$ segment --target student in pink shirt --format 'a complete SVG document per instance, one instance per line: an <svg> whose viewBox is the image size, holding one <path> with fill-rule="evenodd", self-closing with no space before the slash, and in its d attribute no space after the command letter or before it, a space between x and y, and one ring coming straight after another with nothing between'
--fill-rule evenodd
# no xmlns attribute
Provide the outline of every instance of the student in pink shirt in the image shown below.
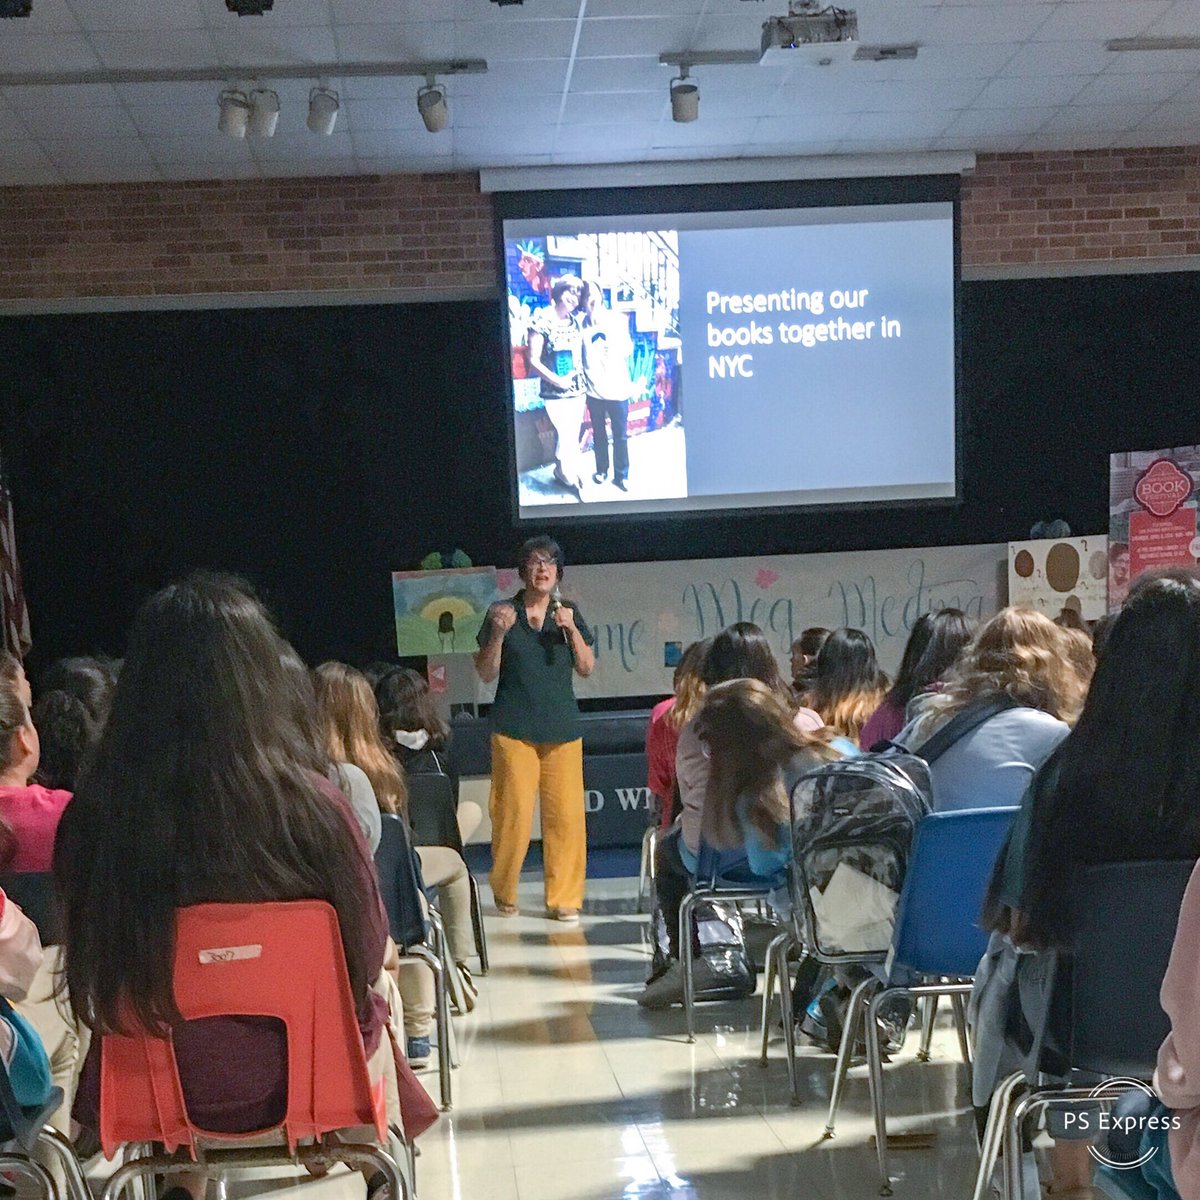
<svg viewBox="0 0 1200 1200"><path fill-rule="evenodd" d="M0 869L18 873L46 872L50 870L56 830L63 810L71 798L71 792L47 788L30 782L38 767L40 755L39 737L31 719L27 696L28 686L21 671L19 682L12 682L8 669L0 672Z"/></svg>

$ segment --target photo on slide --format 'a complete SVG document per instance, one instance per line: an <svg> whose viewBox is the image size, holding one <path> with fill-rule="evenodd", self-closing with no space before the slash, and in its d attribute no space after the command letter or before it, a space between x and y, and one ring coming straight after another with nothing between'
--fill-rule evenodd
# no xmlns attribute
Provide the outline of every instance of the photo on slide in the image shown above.
<svg viewBox="0 0 1200 1200"><path fill-rule="evenodd" d="M679 237L673 229L522 237L505 240L508 318L511 346L516 464L520 511L545 505L616 504L684 498L688 495L681 370Z"/></svg>

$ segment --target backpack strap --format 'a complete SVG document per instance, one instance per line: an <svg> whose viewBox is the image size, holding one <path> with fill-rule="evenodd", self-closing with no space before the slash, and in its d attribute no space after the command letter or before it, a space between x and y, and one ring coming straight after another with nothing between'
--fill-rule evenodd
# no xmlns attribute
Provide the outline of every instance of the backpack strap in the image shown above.
<svg viewBox="0 0 1200 1200"><path fill-rule="evenodd" d="M1004 711L1021 706L1009 696L997 696L969 704L920 746L910 752L931 765L957 742L994 716Z"/></svg>

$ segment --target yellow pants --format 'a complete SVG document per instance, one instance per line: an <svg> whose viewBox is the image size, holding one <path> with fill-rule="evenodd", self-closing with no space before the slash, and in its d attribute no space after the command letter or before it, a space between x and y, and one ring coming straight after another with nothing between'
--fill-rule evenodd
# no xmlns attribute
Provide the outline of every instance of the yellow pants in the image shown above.
<svg viewBox="0 0 1200 1200"><path fill-rule="evenodd" d="M489 879L497 902L515 905L520 872L530 843L535 798L540 794L546 907L580 909L583 901L586 867L586 839L581 738L567 743L537 744L494 733L491 738L492 766L489 808L492 824L493 867Z"/></svg>

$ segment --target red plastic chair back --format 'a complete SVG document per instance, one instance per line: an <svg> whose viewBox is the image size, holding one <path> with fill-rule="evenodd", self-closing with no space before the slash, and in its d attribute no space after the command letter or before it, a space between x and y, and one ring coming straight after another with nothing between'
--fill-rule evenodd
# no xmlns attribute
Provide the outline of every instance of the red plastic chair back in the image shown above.
<svg viewBox="0 0 1200 1200"><path fill-rule="evenodd" d="M383 1081L371 1084L348 977L336 913L328 903L308 900L289 902L202 904L177 911L174 987L176 1003L184 1019L234 1015L276 1017L287 1027L287 1109L280 1126L291 1152L299 1140L350 1127L374 1126L380 1143L386 1141L387 1123ZM186 1110L172 1039L152 1034L106 1035L102 1040L100 1079L100 1140L109 1158L120 1145L132 1142L161 1142L169 1153L185 1145L194 1155L197 1137L237 1142L262 1135L262 1130L233 1135L204 1130L192 1123Z"/></svg>

